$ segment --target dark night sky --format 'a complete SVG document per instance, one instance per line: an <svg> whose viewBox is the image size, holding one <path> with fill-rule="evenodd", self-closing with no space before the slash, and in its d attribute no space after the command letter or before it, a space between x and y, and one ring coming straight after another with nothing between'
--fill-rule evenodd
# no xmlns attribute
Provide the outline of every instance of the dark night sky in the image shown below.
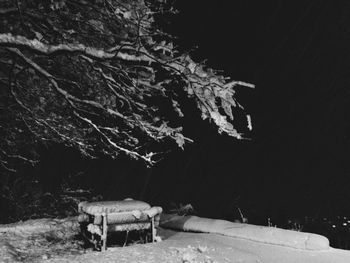
<svg viewBox="0 0 350 263"><path fill-rule="evenodd" d="M254 91L241 88L239 93L246 110L252 115L254 130L251 142L235 142L224 136L216 136L215 131L203 129L198 136L196 144L188 147L181 160L164 162L159 169L163 173L170 173L176 175L173 192L181 191L184 201L194 202L198 207L206 207L212 213L217 212L218 205L224 203L232 205L232 200L239 197L242 206L261 207L278 210L282 213L300 213L304 214L333 213L346 209L350 196L348 189L350 185L349 166L349 137L350 119L349 94L349 55L350 33L347 28L349 24L350 5L343 1L321 1L311 0L299 2L289 1L221 1L178 1L177 6L181 13L170 24L168 30L179 37L179 46L187 49L198 46L195 56L200 59L208 59L208 64L217 69L223 69L227 75L234 79L246 81L257 84ZM171 191L166 191L165 196L171 196Z"/></svg>

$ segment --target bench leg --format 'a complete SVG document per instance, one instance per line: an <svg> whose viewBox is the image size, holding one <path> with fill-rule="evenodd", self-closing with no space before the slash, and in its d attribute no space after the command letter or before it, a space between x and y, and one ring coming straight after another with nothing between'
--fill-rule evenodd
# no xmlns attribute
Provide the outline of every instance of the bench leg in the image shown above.
<svg viewBox="0 0 350 263"><path fill-rule="evenodd" d="M125 241L124 242L123 246L124 248L127 244L129 232L130 231L126 231Z"/></svg>
<svg viewBox="0 0 350 263"><path fill-rule="evenodd" d="M151 219L151 235L152 243L156 242L155 241L155 233L156 235L155 231L154 218L153 216Z"/></svg>
<svg viewBox="0 0 350 263"><path fill-rule="evenodd" d="M102 228L102 237L101 235L102 246L101 251L106 251L107 245L107 232L108 228L107 223L107 216L108 215L104 214L102 216L103 223Z"/></svg>

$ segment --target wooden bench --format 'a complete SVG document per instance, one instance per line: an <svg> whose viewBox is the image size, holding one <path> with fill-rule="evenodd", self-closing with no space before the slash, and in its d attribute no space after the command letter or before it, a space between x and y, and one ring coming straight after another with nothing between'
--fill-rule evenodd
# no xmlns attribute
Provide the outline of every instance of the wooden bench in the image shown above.
<svg viewBox="0 0 350 263"><path fill-rule="evenodd" d="M78 207L79 215L78 220L81 226L82 234L91 242L96 246L94 247L102 250L100 251L105 251L107 247L107 236L108 232L142 230L146 229L150 230L152 243L155 241L156 233L156 226L159 225L160 215L162 211L162 207L152 207L148 204L144 202L135 200L128 199L121 201L84 202L79 203Z"/></svg>

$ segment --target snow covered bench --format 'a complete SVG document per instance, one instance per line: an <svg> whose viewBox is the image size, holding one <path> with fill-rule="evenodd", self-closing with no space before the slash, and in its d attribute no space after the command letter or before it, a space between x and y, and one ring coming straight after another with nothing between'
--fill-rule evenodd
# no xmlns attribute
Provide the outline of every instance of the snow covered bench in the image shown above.
<svg viewBox="0 0 350 263"><path fill-rule="evenodd" d="M100 247L102 251L105 251L107 246L107 232L123 231L127 231L149 229L151 232L151 239L153 243L155 241L156 233L155 227L159 224L160 215L162 211L162 207L152 207L147 203L140 201L129 199L121 201L80 202L78 206L79 215L78 220L81 226L83 234L86 237L95 244L95 247ZM86 236L86 232L90 232L91 239Z"/></svg>

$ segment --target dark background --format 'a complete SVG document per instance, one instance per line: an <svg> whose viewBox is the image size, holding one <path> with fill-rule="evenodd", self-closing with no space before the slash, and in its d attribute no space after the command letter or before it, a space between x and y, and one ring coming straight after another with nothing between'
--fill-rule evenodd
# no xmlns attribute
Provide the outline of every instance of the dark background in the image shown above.
<svg viewBox="0 0 350 263"><path fill-rule="evenodd" d="M222 136L216 136L214 131L200 127L195 145L188 147L185 158L163 165L161 176L163 184L168 180L175 188L171 190L176 193L212 215L217 215L235 204L260 214L309 215L348 215L349 189L349 93L349 4L345 1L242 1L177 1L177 7L181 12L169 25L168 30L179 37L178 45L185 48L198 47L195 54L198 59L208 59L208 64L217 69L223 69L225 73L235 79L251 82L257 85L254 91L243 87L239 89L239 95L248 112L252 115L254 132L250 134L252 141L238 142ZM170 195L168 188L165 195Z"/></svg>
<svg viewBox="0 0 350 263"><path fill-rule="evenodd" d="M184 102L185 112L184 126L186 135L194 139L194 143L186 146L185 150L175 149L164 157L163 161L149 170L142 164L125 159L114 161L103 158L99 160L82 160L73 152L59 146L42 148L42 163L31 172L23 171L22 178L29 177L34 174L43 188L43 192L53 193L66 188L77 188L90 189L95 196L100 194L102 199L139 198L167 208L172 203L191 203L200 215L215 217L235 219L232 210L238 206L254 222L264 224L269 216L282 217L299 216L348 215L350 206L349 145L350 114L349 99L349 71L350 37L349 26L350 4L345 1L310 0L301 2L287 1L245 1L241 0L191 1L180 0L175 3L180 14L161 21L166 31L176 36L179 49L187 51L194 48L193 55L198 61L206 59L209 66L223 70L228 77L256 84L255 90L243 87L237 89L241 103L252 117L253 131L245 135L251 140L238 141L224 135L218 135L215 127L206 121L202 121L193 104Z"/></svg>

